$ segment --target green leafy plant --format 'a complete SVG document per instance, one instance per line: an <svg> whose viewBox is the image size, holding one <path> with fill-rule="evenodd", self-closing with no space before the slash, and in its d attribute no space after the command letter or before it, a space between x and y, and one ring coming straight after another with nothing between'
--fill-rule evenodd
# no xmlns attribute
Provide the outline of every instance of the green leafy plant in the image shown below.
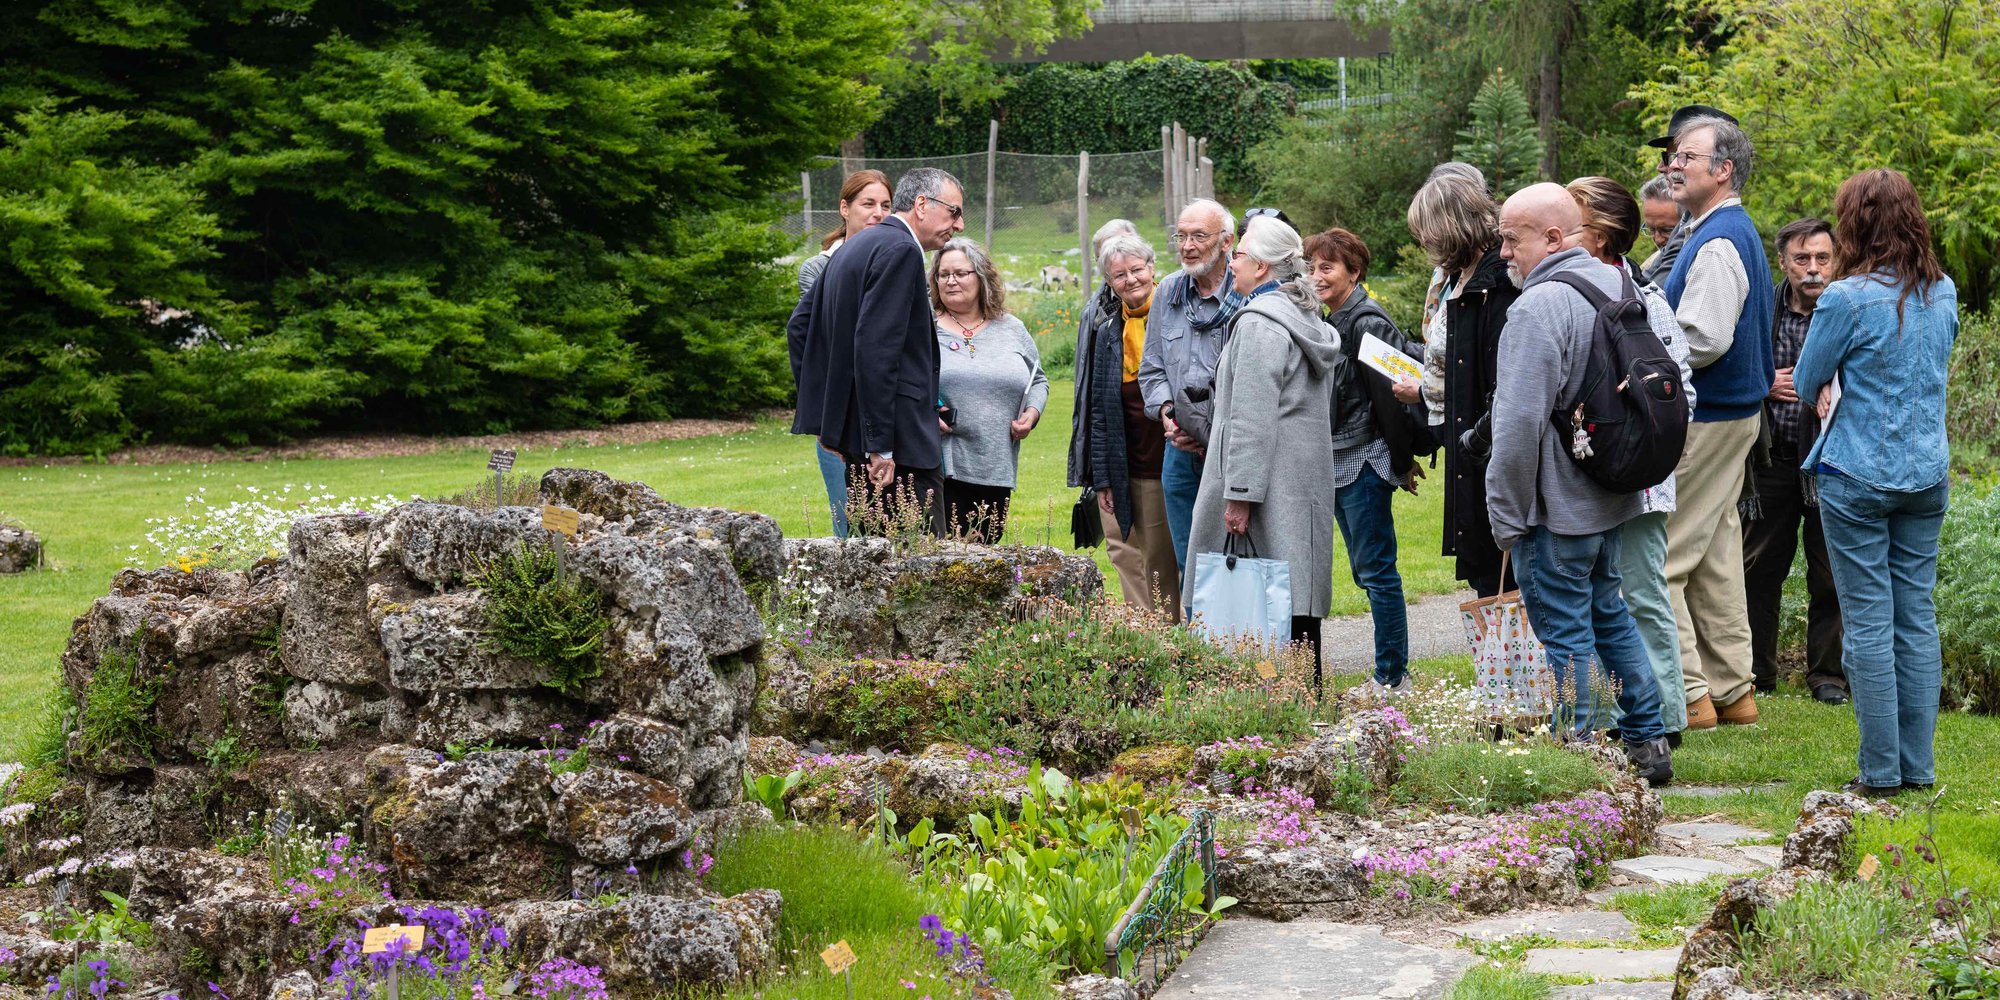
<svg viewBox="0 0 2000 1000"><path fill-rule="evenodd" d="M1586 757L1563 748L1545 738L1536 736L1514 743L1459 742L1436 740L1411 750L1392 793L1400 801L1462 810L1478 814L1505 810L1552 799L1571 798L1582 792L1607 786L1610 776Z"/></svg>
<svg viewBox="0 0 2000 1000"><path fill-rule="evenodd" d="M1926 996L1929 976L1910 958L1911 941L1922 933L1928 920L1917 909L1873 882L1847 881L1804 885L1794 895L1761 912L1743 942L1745 985L1796 989L1857 988L1874 997L1916 998Z"/></svg>
<svg viewBox="0 0 2000 1000"><path fill-rule="evenodd" d="M785 800L804 778L805 774L799 769L782 775L769 774L752 777L747 771L743 776L744 795L747 800L762 804L768 809L773 817L782 818L785 814Z"/></svg>
<svg viewBox="0 0 2000 1000"><path fill-rule="evenodd" d="M258 753L236 729L232 728L199 749L198 756L218 777L231 776L254 762Z"/></svg>
<svg viewBox="0 0 2000 1000"><path fill-rule="evenodd" d="M152 713L161 685L160 680L143 676L135 635L130 651L113 644L106 646L88 684L82 693L78 716L81 753L88 758L116 753L129 753L150 759L158 732L152 721Z"/></svg>
<svg viewBox="0 0 2000 1000"><path fill-rule="evenodd" d="M1509 80L1503 70L1496 68L1477 91L1469 107L1470 121L1457 133L1459 141L1453 151L1457 158L1480 168L1496 195L1507 195L1535 180L1544 150L1529 104L1518 83Z"/></svg>
<svg viewBox="0 0 2000 1000"><path fill-rule="evenodd" d="M1941 585L1934 592L1943 661L1942 696L1944 703L1987 714L2000 714L2000 630L1993 626L2000 618L2000 486L1991 480L1970 488L1955 488L1939 539L1938 576Z"/></svg>
<svg viewBox="0 0 2000 1000"><path fill-rule="evenodd" d="M109 945L125 943L148 947L154 943L153 929L150 923L131 916L126 898L107 890L100 890L100 895L107 903L106 908L94 911L74 913L68 923L54 929L53 936L59 940Z"/></svg>
<svg viewBox="0 0 2000 1000"><path fill-rule="evenodd" d="M477 743L473 743L465 741L447 741L443 751L447 759L453 761L461 761L474 754L491 752L499 748L492 737Z"/></svg>
<svg viewBox="0 0 2000 1000"><path fill-rule="evenodd" d="M572 696L603 671L598 655L609 621L603 610L603 596L574 573L558 576L557 556L551 549L525 545L486 567L472 582L487 595L484 617L487 643L496 650L528 659L549 669L551 675L542 682Z"/></svg>

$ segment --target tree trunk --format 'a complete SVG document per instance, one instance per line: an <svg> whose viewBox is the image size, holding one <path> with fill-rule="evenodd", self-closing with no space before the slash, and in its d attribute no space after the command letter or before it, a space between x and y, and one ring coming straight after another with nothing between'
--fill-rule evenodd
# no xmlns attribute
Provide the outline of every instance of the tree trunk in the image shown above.
<svg viewBox="0 0 2000 1000"><path fill-rule="evenodd" d="M1575 31L1580 12L1574 0L1564 0L1551 6L1552 23L1547 38L1547 47L1542 50L1538 78L1538 132L1544 148L1540 169L1544 178L1553 180L1558 177L1560 155L1558 126L1562 108L1562 57Z"/></svg>
<svg viewBox="0 0 2000 1000"><path fill-rule="evenodd" d="M865 153L865 132L845 140L841 143L839 156L842 162L843 175L861 168Z"/></svg>

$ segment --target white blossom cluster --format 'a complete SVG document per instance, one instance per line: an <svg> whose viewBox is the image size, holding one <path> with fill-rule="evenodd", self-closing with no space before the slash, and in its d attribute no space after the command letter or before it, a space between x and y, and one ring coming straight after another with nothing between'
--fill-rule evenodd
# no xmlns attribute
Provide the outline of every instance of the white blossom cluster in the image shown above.
<svg viewBox="0 0 2000 1000"><path fill-rule="evenodd" d="M130 544L127 561L135 567L162 564L189 572L204 565L238 569L267 557L276 558L285 554L289 529L294 521L306 516L384 511L406 501L392 494L339 498L323 484L289 484L267 490L249 484L236 487L248 496L219 504L209 498L206 486L183 497L188 509L184 514L160 518L148 518L144 544Z"/></svg>

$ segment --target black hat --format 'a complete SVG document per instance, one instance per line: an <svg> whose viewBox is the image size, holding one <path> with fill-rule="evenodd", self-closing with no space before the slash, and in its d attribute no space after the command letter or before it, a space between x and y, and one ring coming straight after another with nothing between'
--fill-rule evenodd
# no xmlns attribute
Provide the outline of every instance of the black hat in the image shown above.
<svg viewBox="0 0 2000 1000"><path fill-rule="evenodd" d="M1679 132L1688 121L1698 117L1715 117L1720 118L1732 124L1738 124L1738 120L1729 114L1714 107L1703 105L1690 105L1676 109L1672 114L1667 134L1649 141L1648 146L1664 149L1670 148L1673 135Z"/></svg>

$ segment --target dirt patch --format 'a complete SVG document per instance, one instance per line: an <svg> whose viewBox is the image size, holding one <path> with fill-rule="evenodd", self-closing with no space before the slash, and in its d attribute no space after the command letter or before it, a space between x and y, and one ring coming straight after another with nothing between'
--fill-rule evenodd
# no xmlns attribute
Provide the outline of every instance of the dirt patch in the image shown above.
<svg viewBox="0 0 2000 1000"><path fill-rule="evenodd" d="M345 459L412 456L452 450L507 448L526 450L648 443L745 432L753 429L759 416L776 417L781 411L734 419L691 419L638 422L583 429L532 431L490 435L440 437L400 434L319 437L284 445L233 448L180 445L147 445L118 450L103 457L106 464L121 465L198 464L237 461L251 462L273 459ZM0 466L37 466L93 463L97 460L85 456L0 458Z"/></svg>

